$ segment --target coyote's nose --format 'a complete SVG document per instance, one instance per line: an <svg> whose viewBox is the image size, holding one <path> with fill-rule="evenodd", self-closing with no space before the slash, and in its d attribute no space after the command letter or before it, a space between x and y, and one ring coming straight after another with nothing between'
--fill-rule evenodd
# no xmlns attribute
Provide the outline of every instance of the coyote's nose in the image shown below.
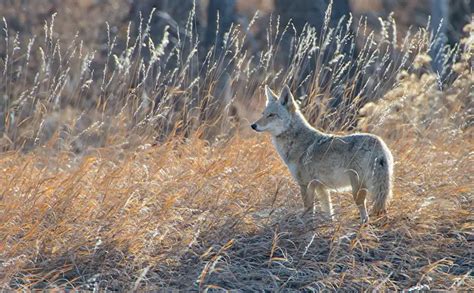
<svg viewBox="0 0 474 293"><path fill-rule="evenodd" d="M257 129L257 125L255 123L251 125L251 127L254 131L255 130Z"/></svg>

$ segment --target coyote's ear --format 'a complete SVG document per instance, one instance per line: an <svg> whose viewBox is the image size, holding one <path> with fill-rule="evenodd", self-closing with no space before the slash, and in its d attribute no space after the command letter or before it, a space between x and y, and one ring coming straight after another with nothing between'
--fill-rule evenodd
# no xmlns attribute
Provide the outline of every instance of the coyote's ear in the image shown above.
<svg viewBox="0 0 474 293"><path fill-rule="evenodd" d="M281 105L287 108L289 112L294 112L296 109L296 104L294 100L294 98L289 87L286 85L285 85L281 93L279 100Z"/></svg>
<svg viewBox="0 0 474 293"><path fill-rule="evenodd" d="M278 97L268 86L269 85L265 85L265 95L267 99L267 105L269 102L276 101Z"/></svg>

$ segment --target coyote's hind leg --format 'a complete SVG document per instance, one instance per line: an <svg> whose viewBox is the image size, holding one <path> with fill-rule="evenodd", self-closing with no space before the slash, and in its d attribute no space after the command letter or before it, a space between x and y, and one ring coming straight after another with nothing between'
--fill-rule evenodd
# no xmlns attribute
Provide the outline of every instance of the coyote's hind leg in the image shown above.
<svg viewBox="0 0 474 293"><path fill-rule="evenodd" d="M369 219L367 211L366 204L367 189L363 183L361 181L358 175L355 171L351 170L349 174L352 188L352 192L354 200L359 210L362 224L363 223L367 223Z"/></svg>

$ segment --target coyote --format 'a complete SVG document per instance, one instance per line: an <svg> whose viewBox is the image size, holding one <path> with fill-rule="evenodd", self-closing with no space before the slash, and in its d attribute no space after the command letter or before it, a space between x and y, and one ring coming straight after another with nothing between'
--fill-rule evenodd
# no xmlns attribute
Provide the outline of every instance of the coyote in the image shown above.
<svg viewBox="0 0 474 293"><path fill-rule="evenodd" d="M332 220L334 215L329 191L339 191L348 188L352 188L352 195L359 210L362 223L366 223L369 219L366 206L366 196L368 191L372 196L374 203L372 213L377 214L384 212L392 195L393 158L390 151L382 139L375 135L364 133L359 133L348 135L334 135L324 133L312 127L306 120L299 109L288 86L284 87L279 97L267 86L265 86L265 93L267 100L266 106L261 118L251 125L251 128L258 132L269 132L272 137L272 141L278 153L299 185L305 209L305 213L313 210L315 193L321 204L322 211Z"/></svg>

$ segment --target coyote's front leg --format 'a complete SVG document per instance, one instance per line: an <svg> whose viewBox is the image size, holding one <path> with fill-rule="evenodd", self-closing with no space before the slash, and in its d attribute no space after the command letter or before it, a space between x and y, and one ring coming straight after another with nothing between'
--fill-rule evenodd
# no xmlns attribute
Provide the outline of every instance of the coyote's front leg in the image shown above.
<svg viewBox="0 0 474 293"><path fill-rule="evenodd" d="M309 211L311 215L313 213L314 205L314 189L308 188L308 186L306 185L300 184L300 188L301 196L303 200L304 206L304 210L303 215L307 214Z"/></svg>
<svg viewBox="0 0 474 293"><path fill-rule="evenodd" d="M316 180L314 180L310 182L308 189L312 189L314 195L315 193L316 197L320 203L324 216L328 218L331 222L334 218L334 213L331 200L330 193L327 189L325 185L320 182Z"/></svg>

